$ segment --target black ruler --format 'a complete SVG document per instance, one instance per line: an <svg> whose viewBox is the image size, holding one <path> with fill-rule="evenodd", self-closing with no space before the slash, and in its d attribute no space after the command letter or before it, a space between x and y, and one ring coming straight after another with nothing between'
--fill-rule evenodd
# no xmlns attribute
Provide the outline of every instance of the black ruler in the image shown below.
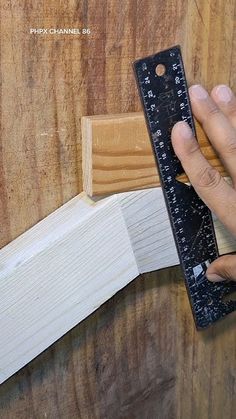
<svg viewBox="0 0 236 419"><path fill-rule="evenodd" d="M153 150L155 156L168 212L177 249L184 276L190 302L197 329L204 328L233 311L236 310L236 302L228 299L224 302L224 297L236 290L236 284L232 282L213 283L207 280L205 273L208 265L218 257L218 251L211 213L196 193L192 186L180 182L175 178L184 172L180 162L176 156L171 144L171 131L174 124L178 121L187 121L196 137L195 128L189 98L187 85L180 47L176 46L136 61L133 65Z"/></svg>

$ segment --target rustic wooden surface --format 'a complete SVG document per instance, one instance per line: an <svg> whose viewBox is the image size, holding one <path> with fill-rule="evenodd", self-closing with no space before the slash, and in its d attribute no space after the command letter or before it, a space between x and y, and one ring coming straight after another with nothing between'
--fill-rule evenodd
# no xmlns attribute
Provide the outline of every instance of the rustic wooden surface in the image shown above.
<svg viewBox="0 0 236 419"><path fill-rule="evenodd" d="M80 117L86 115L140 111L141 109L130 64L132 60L178 43L182 45L189 83L200 82L210 89L217 83L228 83L236 91L235 16L235 1L200 1L120 0L59 1L49 0L23 2L6 0L1 7L1 107L2 115L1 166L1 247L76 194L81 191L81 140ZM136 280L29 365L0 387L0 419L21 418L122 418L133 419L194 418L231 419L235 416L236 402L236 351L235 314L200 334L195 331L180 270L176 268L150 274ZM29 27L79 27L91 27L91 36L56 35L34 36L29 34Z"/></svg>
<svg viewBox="0 0 236 419"><path fill-rule="evenodd" d="M134 112L114 115L87 116L82 118L82 166L83 188L90 196L110 194L130 190L150 188L160 186L160 180L157 171L155 161L144 118L143 112ZM222 176L227 176L226 172L199 123L196 120L196 128L197 138L203 155L207 158L211 165L219 171ZM188 177L182 173L178 178L185 182L189 181Z"/></svg>

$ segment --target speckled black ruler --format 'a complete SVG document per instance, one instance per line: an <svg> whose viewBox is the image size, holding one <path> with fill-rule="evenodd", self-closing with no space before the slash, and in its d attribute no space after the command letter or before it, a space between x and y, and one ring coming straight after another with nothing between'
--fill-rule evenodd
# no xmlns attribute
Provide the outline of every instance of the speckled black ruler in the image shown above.
<svg viewBox="0 0 236 419"><path fill-rule="evenodd" d="M236 287L232 282L211 283L206 277L205 273L208 265L219 256L212 219L210 211L198 196L192 186L187 185L176 180L177 176L183 173L183 169L171 146L171 131L174 124L178 121L187 121L196 136L191 109L180 47L176 46L136 61L133 65L150 137L157 164L161 182L179 257L185 279L187 289L196 325L198 329L204 328L236 309L236 302L228 299L224 302L224 297L234 291Z"/></svg>

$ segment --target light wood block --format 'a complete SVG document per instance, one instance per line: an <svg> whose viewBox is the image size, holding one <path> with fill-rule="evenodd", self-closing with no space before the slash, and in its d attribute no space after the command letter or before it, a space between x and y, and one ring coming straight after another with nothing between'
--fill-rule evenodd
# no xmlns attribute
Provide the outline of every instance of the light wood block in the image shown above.
<svg viewBox="0 0 236 419"><path fill-rule="evenodd" d="M121 193L116 195L121 207L126 224L138 267L139 273L143 273L179 264L179 260L164 200L163 192L161 188L151 188L143 190ZM215 231L220 254L230 253L236 250L236 240L225 228L219 220L213 214L213 218Z"/></svg>
<svg viewBox="0 0 236 419"><path fill-rule="evenodd" d="M2 382L49 346L97 308L139 274L126 226L116 197L95 204L82 194L72 200L0 251L0 292L1 296L0 317L1 342L0 349L0 382Z"/></svg>
<svg viewBox="0 0 236 419"><path fill-rule="evenodd" d="M82 152L83 174L83 186L85 191L91 196L109 194L118 192L152 187L160 185L159 179L151 145L143 115L142 113L129 113L125 114L89 116L82 118ZM213 166L217 168L224 177L226 175L225 171L199 124L196 121L197 137L203 153Z"/></svg>
<svg viewBox="0 0 236 419"><path fill-rule="evenodd" d="M95 310L113 295L140 274L179 263L161 188L151 189L118 194L95 203L83 193L73 199L5 247L0 252L0 293L1 297L0 314L0 384L8 378ZM216 231L221 254L236 250L235 240L226 232L220 223L216 221Z"/></svg>

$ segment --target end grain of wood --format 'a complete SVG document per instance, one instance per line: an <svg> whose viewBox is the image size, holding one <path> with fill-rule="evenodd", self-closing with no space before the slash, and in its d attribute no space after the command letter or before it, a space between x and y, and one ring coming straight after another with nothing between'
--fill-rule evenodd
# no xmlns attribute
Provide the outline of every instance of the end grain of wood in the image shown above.
<svg viewBox="0 0 236 419"><path fill-rule="evenodd" d="M107 115L82 117L82 150L83 172L83 187L90 196L102 195L131 190L142 189L160 186L159 176L158 175L153 152L147 130L143 114L141 113L128 113L130 114ZM209 161L212 166L218 169L221 174L225 176L226 172L216 154L199 124L196 121L196 126L197 136L202 152ZM187 176L180 176L179 180L183 181L188 181Z"/></svg>

